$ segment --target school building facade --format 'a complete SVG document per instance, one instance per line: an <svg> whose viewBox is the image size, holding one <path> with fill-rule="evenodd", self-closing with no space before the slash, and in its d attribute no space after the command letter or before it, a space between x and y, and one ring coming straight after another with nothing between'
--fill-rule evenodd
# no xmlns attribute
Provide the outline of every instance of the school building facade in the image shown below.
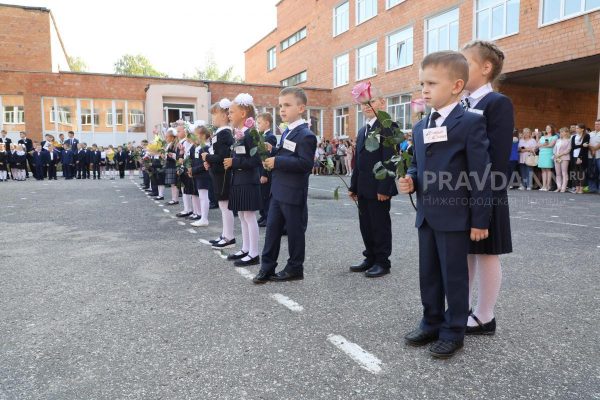
<svg viewBox="0 0 600 400"><path fill-rule="evenodd" d="M277 27L246 51L246 81L258 83L331 88L331 103L325 116L327 136L352 136L364 122L359 107L352 103L350 91L357 82L368 80L381 89L387 99L388 112L407 130L416 120L410 109L410 100L421 97L418 75L420 61L427 53L447 49L459 50L465 43L475 39L494 40L505 53L504 76L497 89L509 96L514 103L516 126L543 129L549 122L561 127L582 121L592 128L594 120L600 116L600 0L282 0L277 5Z"/></svg>
<svg viewBox="0 0 600 400"><path fill-rule="evenodd" d="M210 121L209 109L211 104L225 97L232 99L239 93L246 92L253 95L257 111L271 113L278 121L277 108L280 85L235 83L89 73L70 72L67 60L67 54L52 14L49 9L0 4L0 125L0 129L6 130L11 138L17 139L20 131L26 131L29 138L40 141L47 132L58 138L58 134L73 130L81 141L103 145L115 145L152 138L154 131L180 119L193 121L198 120ZM313 129L322 131L323 117L331 100L331 91L326 89L307 89L312 104L305 117L313 116Z"/></svg>

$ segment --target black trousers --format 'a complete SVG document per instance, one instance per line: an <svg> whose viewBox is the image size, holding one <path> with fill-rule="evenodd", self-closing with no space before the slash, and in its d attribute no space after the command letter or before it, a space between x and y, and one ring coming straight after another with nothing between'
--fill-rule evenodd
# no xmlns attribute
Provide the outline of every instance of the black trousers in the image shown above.
<svg viewBox="0 0 600 400"><path fill-rule="evenodd" d="M150 186L150 178L149 174L145 171L143 171L143 185L145 189L148 189Z"/></svg>
<svg viewBox="0 0 600 400"><path fill-rule="evenodd" d="M50 164L49 165L47 168L48 178L51 179L56 179L57 177L57 169L56 165Z"/></svg>
<svg viewBox="0 0 600 400"><path fill-rule="evenodd" d="M79 179L87 179L86 167L85 164L80 162L76 165L77 177Z"/></svg>
<svg viewBox="0 0 600 400"><path fill-rule="evenodd" d="M93 177L96 178L96 177L100 178L100 164L92 164Z"/></svg>
<svg viewBox="0 0 600 400"><path fill-rule="evenodd" d="M301 206L293 205L280 202L271 197L269 216L268 214L265 242L262 254L262 259L261 270L268 273L274 273L277 266L277 262L280 250L281 238L285 229L287 228L289 257L284 270L291 273L302 273L305 256L305 232L307 227L308 213L308 209L306 203Z"/></svg>
<svg viewBox="0 0 600 400"><path fill-rule="evenodd" d="M33 156L28 153L27 153L26 157L27 161L28 166L29 164L29 169L32 173L33 175L34 171L34 167L35 168L33 164ZM25 168L26 176L27 177L29 177L29 172L27 168Z"/></svg>
<svg viewBox="0 0 600 400"><path fill-rule="evenodd" d="M261 218L266 220L268 216L270 200L271 183L270 180L265 184L261 184L260 188L261 192L262 202L262 206L259 212Z"/></svg>
<svg viewBox="0 0 600 400"><path fill-rule="evenodd" d="M381 202L376 199L367 199L363 197L359 197L358 201L360 230L365 247L363 254L366 262L370 265L377 264L385 268L390 268L391 264L389 258L392 251L392 236L390 212L391 200Z"/></svg>
<svg viewBox="0 0 600 400"><path fill-rule="evenodd" d="M119 175L120 179L124 179L125 175L125 165L121 165L118 167L119 173Z"/></svg>
<svg viewBox="0 0 600 400"><path fill-rule="evenodd" d="M439 339L459 341L463 340L468 317L469 281L467 259L470 239L468 231L448 232L433 230L425 220L418 230L419 246L419 275L421 298L423 306L423 317L420 325L422 329L428 332L439 332Z"/></svg>

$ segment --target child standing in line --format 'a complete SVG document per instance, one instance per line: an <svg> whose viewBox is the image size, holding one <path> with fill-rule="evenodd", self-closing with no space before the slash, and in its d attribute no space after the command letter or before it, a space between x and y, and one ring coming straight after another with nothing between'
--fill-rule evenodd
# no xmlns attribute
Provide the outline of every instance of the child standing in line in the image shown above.
<svg viewBox="0 0 600 400"><path fill-rule="evenodd" d="M0 181L4 182L5 181L7 180L9 163L9 154L6 150L5 144L4 143L0 143Z"/></svg>
<svg viewBox="0 0 600 400"><path fill-rule="evenodd" d="M206 126L201 126L196 129L197 140L191 154L191 171L199 203L198 208L198 214L201 218L190 224L195 227L205 227L209 225L208 217L209 213L209 188L212 183L209 174L204 165L202 154L207 153L211 138L211 133Z"/></svg>
<svg viewBox="0 0 600 400"><path fill-rule="evenodd" d="M26 179L27 158L27 154L25 151L25 146L21 144L17 144L14 149L16 150L12 153L11 160L11 171L12 169L14 179L18 181L25 181Z"/></svg>

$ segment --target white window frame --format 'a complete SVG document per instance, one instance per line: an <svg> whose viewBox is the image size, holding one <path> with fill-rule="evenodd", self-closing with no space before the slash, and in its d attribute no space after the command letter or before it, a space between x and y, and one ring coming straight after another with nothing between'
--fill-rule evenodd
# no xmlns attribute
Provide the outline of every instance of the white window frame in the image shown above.
<svg viewBox="0 0 600 400"><path fill-rule="evenodd" d="M285 39L281 41L280 45L281 49L281 53L282 52L288 49L307 37L307 30L306 26L305 26L291 35ZM285 44L285 49L284 46L284 42Z"/></svg>
<svg viewBox="0 0 600 400"><path fill-rule="evenodd" d="M281 86L285 87L292 86L296 86L303 83L307 81L307 70L305 70L301 72L291 76L285 79L280 82ZM291 86L289 81L293 79L294 78L298 78L299 80L292 85Z"/></svg>
<svg viewBox="0 0 600 400"><path fill-rule="evenodd" d="M366 118L363 114L361 105L357 105L356 108L356 131L357 131L363 127L366 123ZM362 118L362 122L361 124L361 120Z"/></svg>
<svg viewBox="0 0 600 400"><path fill-rule="evenodd" d="M508 14L507 12L509 0L496 0L496 3L486 8L478 10L478 4L480 0L475 0L473 3L473 33L472 35L473 39L487 40L494 41L515 35L520 32L520 5L521 0L516 0L519 5L519 9L517 25L517 31L510 33L506 33L508 18ZM492 36L493 19L492 18L492 10L502 4L504 11L504 20L503 33L498 36ZM485 39L478 38L478 15L483 12L487 12L489 13L488 17L490 22L488 27L489 31L489 37Z"/></svg>
<svg viewBox="0 0 600 400"><path fill-rule="evenodd" d="M99 126L99 115L96 111L96 110L89 109L85 108L87 109L81 109L80 120L81 125L84 126ZM89 111L84 113L84 110Z"/></svg>
<svg viewBox="0 0 600 400"><path fill-rule="evenodd" d="M116 109L115 107L116 120L116 126L122 126L124 121L123 120L123 109ZM107 127L111 127L115 126L115 124L113 124L113 114L112 110L106 112L106 125ZM119 118L121 122L119 124Z"/></svg>
<svg viewBox="0 0 600 400"><path fill-rule="evenodd" d="M377 40L372 42L368 43L361 46L356 49L356 60L355 64L356 70L356 81L359 81L371 78L377 75L378 69L378 44ZM373 45L375 46L375 71L370 74L361 77L360 72L360 55L359 57L360 50Z"/></svg>
<svg viewBox="0 0 600 400"><path fill-rule="evenodd" d="M24 116L24 106L15 105L2 106L3 112L3 124L7 124L14 125L23 124L25 123ZM7 115L11 115L11 120L6 119ZM12 111L7 111L8 108L12 108Z"/></svg>
<svg viewBox="0 0 600 400"><path fill-rule="evenodd" d="M349 0L340 3L333 8L333 29L332 27L333 37L338 36L346 32L350 29L350 4ZM338 18L345 18L345 29L338 32L337 30L338 24ZM341 15L338 15L338 9L344 5L348 8L345 16Z"/></svg>
<svg viewBox="0 0 600 400"><path fill-rule="evenodd" d="M131 109L133 110L128 110L128 112L129 126L136 125L144 125L145 121L145 115L143 111L144 110L135 109Z"/></svg>
<svg viewBox="0 0 600 400"><path fill-rule="evenodd" d="M456 12L457 16L456 20L458 33L458 48L460 45L460 11L458 7L454 7L446 10L442 12L435 14L425 18L424 25L424 54L426 55L431 53L428 50L429 35L432 30L435 30L436 35L440 28L440 27L429 29L429 21L436 18L448 13L452 12ZM445 25L448 29L448 48L450 48L450 24ZM431 52L440 51L439 42L438 43L438 49Z"/></svg>
<svg viewBox="0 0 600 400"><path fill-rule="evenodd" d="M344 86L349 84L349 69L350 53L348 52L334 57L333 63L334 75L333 73L334 78L333 87L336 88ZM345 82L338 82L340 65L338 65L338 59L343 57L347 57L346 64L346 71L345 69L346 78Z"/></svg>
<svg viewBox="0 0 600 400"><path fill-rule="evenodd" d="M271 71L274 70L277 66L277 46L274 46L267 50L267 71Z"/></svg>
<svg viewBox="0 0 600 400"><path fill-rule="evenodd" d="M73 126L71 115L71 107L57 106L58 107L50 106L50 123L57 123L63 125L68 125Z"/></svg>
<svg viewBox="0 0 600 400"><path fill-rule="evenodd" d="M386 10L388 10L396 6L405 2L405 0L386 0Z"/></svg>
<svg viewBox="0 0 600 400"><path fill-rule="evenodd" d="M390 109L392 107L402 107L403 112L404 120L403 126L398 127L403 130L413 129L406 127L406 109L408 108L409 112L408 114L408 118L410 122L411 128L412 126L411 113L412 115L411 107L412 93L400 93L402 94L397 94L390 96L386 97L386 111L391 115L394 122L398 122L397 116L398 112L391 112ZM399 102L400 103L391 105L390 102L394 98L398 98ZM410 98L407 102L403 102L401 98L405 96L409 96ZM396 116L396 118L393 117Z"/></svg>
<svg viewBox="0 0 600 400"><path fill-rule="evenodd" d="M567 16L564 16L565 2L566 0L560 0L561 2L560 4L559 19L548 22L543 22L544 4L545 0L540 0L539 12L539 16L538 27L543 27L548 26L565 21L571 19L579 17L586 14L594 12L600 10L600 7L593 8L589 10L585 10L586 0L581 1L581 11L578 13L571 14Z"/></svg>
<svg viewBox="0 0 600 400"><path fill-rule="evenodd" d="M356 0L356 5L355 9L356 17L356 26L357 26L365 22L370 20L378 15L378 0ZM373 15L370 16L361 21L360 18L360 6L367 2L371 2L374 7L374 11Z"/></svg>
<svg viewBox="0 0 600 400"><path fill-rule="evenodd" d="M413 26L409 26L391 33L386 36L386 72L392 71L403 68L413 65L414 61L414 30ZM390 41L392 36L410 30L410 36L402 41L394 44L403 43L405 44L410 43L410 61L406 64L400 64L394 67L390 67L390 63L391 59L390 54L392 45Z"/></svg>
<svg viewBox="0 0 600 400"><path fill-rule="evenodd" d="M349 121L348 121L350 110L348 106L343 106L334 109L333 114L334 112L334 130L333 134L335 138L343 137L349 135L347 131L344 135L341 135L338 129L345 120L345 125L349 127ZM343 109L347 109L347 113L343 114ZM342 114L338 115L337 113L341 110Z"/></svg>

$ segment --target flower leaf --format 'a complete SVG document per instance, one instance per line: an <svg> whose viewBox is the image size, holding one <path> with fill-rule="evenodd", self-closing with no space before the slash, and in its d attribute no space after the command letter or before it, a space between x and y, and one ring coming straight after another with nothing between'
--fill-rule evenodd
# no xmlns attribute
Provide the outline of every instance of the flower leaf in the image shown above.
<svg viewBox="0 0 600 400"><path fill-rule="evenodd" d="M335 189L333 194L334 200L338 201L339 199L339 194L340 186L337 186Z"/></svg>
<svg viewBox="0 0 600 400"><path fill-rule="evenodd" d="M254 146L256 147L251 148L249 153L252 158L255 154L256 156L257 150L258 152L258 147Z"/></svg>
<svg viewBox="0 0 600 400"><path fill-rule="evenodd" d="M381 110L377 112L377 119L381 121L391 120L391 118L390 114L382 110ZM382 124L383 126L383 123Z"/></svg>
<svg viewBox="0 0 600 400"><path fill-rule="evenodd" d="M372 152L378 150L380 145L379 141L375 133L371 133L373 134L368 135L365 141L365 149L370 152Z"/></svg>

